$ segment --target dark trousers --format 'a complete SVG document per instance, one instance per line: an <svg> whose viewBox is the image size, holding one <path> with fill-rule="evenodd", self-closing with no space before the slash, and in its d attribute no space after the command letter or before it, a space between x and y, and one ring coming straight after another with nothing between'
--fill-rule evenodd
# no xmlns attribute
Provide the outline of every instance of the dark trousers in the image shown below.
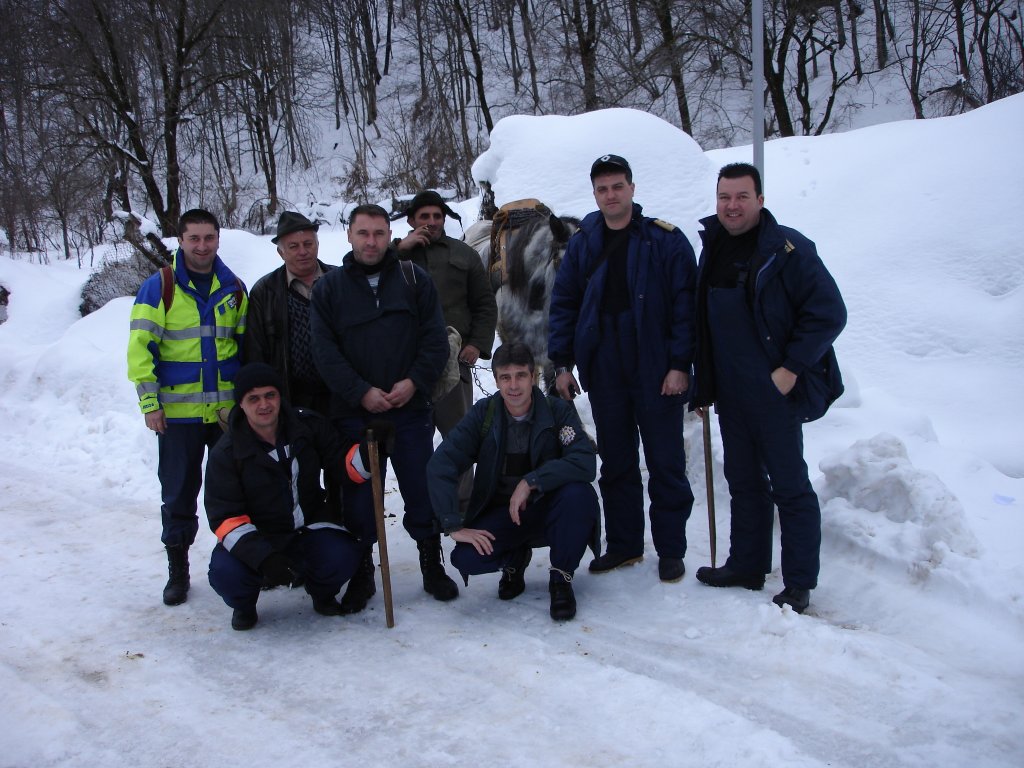
<svg viewBox="0 0 1024 768"><path fill-rule="evenodd" d="M161 485L162 501L162 533L161 540L165 546L192 546L198 531L197 500L202 482L203 463L206 449L213 447L223 432L218 424L187 423L168 421L164 435L158 435L158 477Z"/></svg>
<svg viewBox="0 0 1024 768"><path fill-rule="evenodd" d="M306 591L316 599L328 599L337 595L341 588L353 575L359 566L363 549L351 535L337 528L304 529L300 535L295 536L283 551L289 559L291 567L304 577ZM211 586L230 608L255 608L262 586L262 579L259 573L234 556L218 542L212 553L208 575Z"/></svg>
<svg viewBox="0 0 1024 768"><path fill-rule="evenodd" d="M716 406L723 441L725 474L731 497L730 555L725 565L742 574L758 574L771 572L774 507L778 508L782 545L782 573L786 587L815 589L820 565L820 506L809 479L803 452L802 424L791 398L782 395L771 380L772 366L757 334L742 288L710 290L709 307L717 388Z"/></svg>
<svg viewBox="0 0 1024 768"><path fill-rule="evenodd" d="M385 480L388 460L393 464L405 508L403 525L413 540L420 541L435 534L434 517L429 499L426 476L426 465L433 452L434 425L430 410L403 408L372 416L374 420L391 421L395 427L393 445L387 455L382 450L381 461L381 483ZM343 491L346 527L355 533L366 546L371 545L377 541L371 481L356 485L345 484ZM336 418L335 424L341 434L361 441L368 422L367 418L352 416Z"/></svg>
<svg viewBox="0 0 1024 768"><path fill-rule="evenodd" d="M471 544L457 543L451 554L451 564L465 576L495 572L501 569L514 551L524 546L549 546L551 566L572 574L578 566L597 524L599 511L596 493L589 483L573 482L560 487L531 503L520 515L521 525L513 524L507 505L491 508L470 522L467 527L486 530L494 534L493 551L490 555L480 555Z"/></svg>
<svg viewBox="0 0 1024 768"><path fill-rule="evenodd" d="M434 404L433 415L435 425L443 439L461 421L473 404L473 384L470 366L460 362L460 381L444 398ZM458 496L461 513L466 514L473 487L473 470L469 469L459 477Z"/></svg>
<svg viewBox="0 0 1024 768"><path fill-rule="evenodd" d="M686 399L684 395L663 397L659 391L645 391L636 370L638 356L631 314L624 313L616 317L602 317L602 342L596 354L588 395L596 427L601 465L599 484L603 501L607 551L629 556L640 556L644 550L644 502L639 453L641 439L649 475L648 486L652 540L660 557L682 558L686 551L685 527L695 500L686 475L683 429Z"/></svg>

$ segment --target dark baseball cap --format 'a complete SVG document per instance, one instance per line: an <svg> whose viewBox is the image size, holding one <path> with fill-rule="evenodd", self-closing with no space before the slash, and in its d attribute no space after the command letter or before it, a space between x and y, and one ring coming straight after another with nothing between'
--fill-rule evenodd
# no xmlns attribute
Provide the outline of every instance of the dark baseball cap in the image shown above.
<svg viewBox="0 0 1024 768"><path fill-rule="evenodd" d="M311 230L315 232L319 229L319 224L312 221L300 213L291 211L284 211L280 218L277 227L276 236L270 241L276 245L280 238L286 235L294 232Z"/></svg>
<svg viewBox="0 0 1024 768"><path fill-rule="evenodd" d="M632 176L632 171L630 165L623 157L613 154L606 154L595 160L591 168L590 177L592 180L597 176L604 173L616 173L620 172L625 173L627 180L631 182Z"/></svg>

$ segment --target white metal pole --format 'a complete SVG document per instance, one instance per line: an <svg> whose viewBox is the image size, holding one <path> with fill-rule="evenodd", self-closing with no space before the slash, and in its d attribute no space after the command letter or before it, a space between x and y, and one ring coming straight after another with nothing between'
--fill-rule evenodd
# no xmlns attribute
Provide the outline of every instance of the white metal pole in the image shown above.
<svg viewBox="0 0 1024 768"><path fill-rule="evenodd" d="M760 173L764 182L764 57L764 19L763 0L752 0L751 20L752 89L752 127L753 163Z"/></svg>

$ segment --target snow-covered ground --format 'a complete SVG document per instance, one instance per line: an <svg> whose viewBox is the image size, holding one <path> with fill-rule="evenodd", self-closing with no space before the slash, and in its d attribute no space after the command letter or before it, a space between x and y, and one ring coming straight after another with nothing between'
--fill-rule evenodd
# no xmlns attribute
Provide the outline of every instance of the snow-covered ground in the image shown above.
<svg viewBox="0 0 1024 768"><path fill-rule="evenodd" d="M0 327L0 685L0 766L583 766L1018 766L1024 763L1024 565L1024 261L1018 209L1024 196L1024 95L958 117L883 125L839 135L773 141L766 146L766 206L816 241L847 299L851 322L836 346L849 391L824 419L805 428L807 455L823 505L823 572L807 615L779 611L769 599L782 585L777 569L762 592L703 588L691 574L710 560L699 423L688 422L689 473L698 499L689 527L688 577L673 586L658 582L654 553L635 568L599 576L577 575L578 619L558 626L547 617L546 557L535 557L524 596L509 604L495 599L497 577L474 578L454 604L436 603L421 590L414 546L393 519L390 534L397 627L385 630L380 596L360 615L339 619L316 616L303 592L274 591L261 597L259 626L251 633L232 632L227 609L204 580L213 535L203 528L193 552L193 587L186 605L169 609L159 602L166 562L160 545L155 442L138 413L123 361L131 299L116 300L84 320L76 317L83 274L67 263L44 267L0 258L0 282L11 291L8 322ZM676 222L696 242L696 217L713 212L714 174L722 163L749 158L749 147L703 153L689 138L649 115L617 110L574 117L511 118L500 124L474 171L493 183L499 201L539 196L561 214L592 210L587 174L594 157L612 151L631 159L638 196L647 213ZM249 284L279 263L269 239L225 231L220 252ZM720 563L728 546L728 502L716 429L714 453ZM347 249L344 232L321 230L321 255L336 264ZM398 513L401 501L391 487L387 507ZM459 206L471 222L477 201Z"/></svg>

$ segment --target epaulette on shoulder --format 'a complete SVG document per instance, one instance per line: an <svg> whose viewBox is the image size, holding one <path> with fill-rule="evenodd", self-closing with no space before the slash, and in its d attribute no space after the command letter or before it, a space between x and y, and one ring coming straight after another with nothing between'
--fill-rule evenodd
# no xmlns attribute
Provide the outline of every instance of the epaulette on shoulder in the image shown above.
<svg viewBox="0 0 1024 768"><path fill-rule="evenodd" d="M653 219L654 224L669 232L674 232L677 228L673 223L668 222L661 219Z"/></svg>
<svg viewBox="0 0 1024 768"><path fill-rule="evenodd" d="M795 246L787 239L784 248L786 253L790 253L795 250Z"/></svg>

